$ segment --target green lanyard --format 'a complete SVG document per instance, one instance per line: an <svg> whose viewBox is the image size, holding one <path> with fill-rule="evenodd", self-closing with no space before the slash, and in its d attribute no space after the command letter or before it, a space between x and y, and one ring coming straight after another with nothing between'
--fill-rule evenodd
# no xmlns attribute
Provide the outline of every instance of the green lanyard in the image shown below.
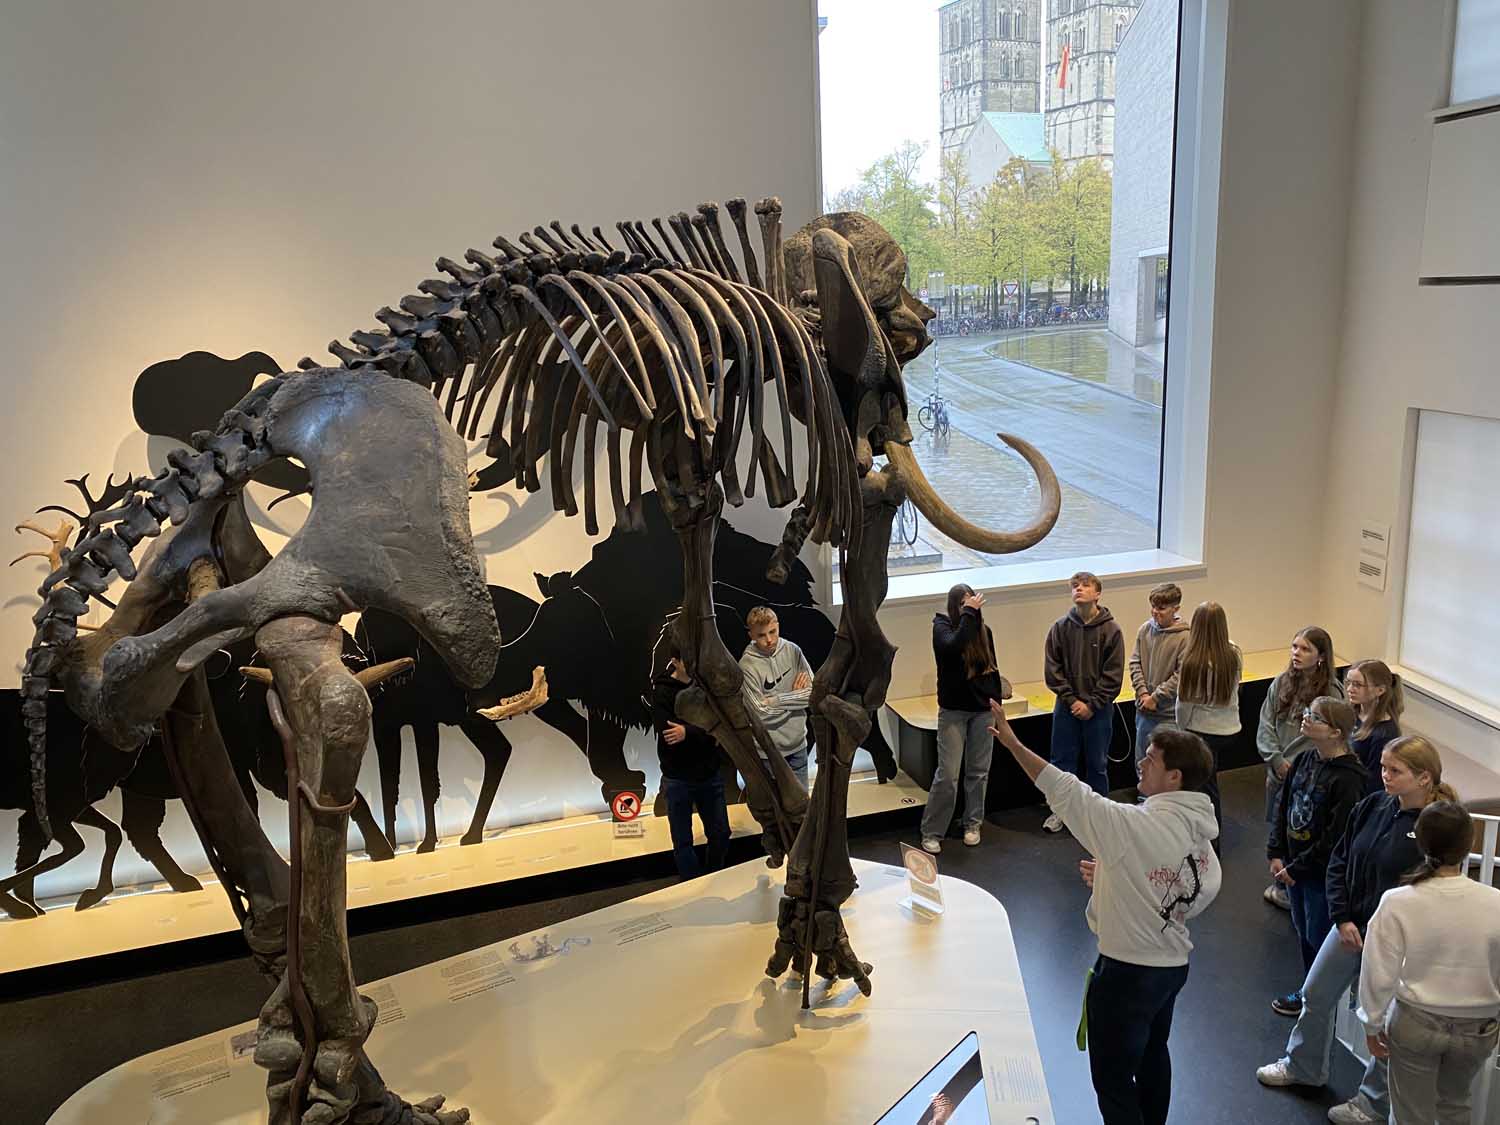
<svg viewBox="0 0 1500 1125"><path fill-rule="evenodd" d="M1085 972L1085 983L1082 1008L1076 1034L1076 1044L1079 1051L1086 1051L1088 1043L1088 1033L1087 998L1089 989L1094 973L1094 969L1091 965Z"/></svg>

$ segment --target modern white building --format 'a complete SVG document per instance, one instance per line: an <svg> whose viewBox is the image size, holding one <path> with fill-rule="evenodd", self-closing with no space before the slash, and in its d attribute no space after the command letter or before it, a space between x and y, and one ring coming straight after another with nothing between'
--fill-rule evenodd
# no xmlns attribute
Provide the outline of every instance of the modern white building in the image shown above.
<svg viewBox="0 0 1500 1125"><path fill-rule="evenodd" d="M1134 346L1147 347L1165 339L1172 172L1177 40L1177 0L1145 0L1125 32L1113 63L1117 94L1113 110L1114 161L1111 210L1110 329Z"/></svg>

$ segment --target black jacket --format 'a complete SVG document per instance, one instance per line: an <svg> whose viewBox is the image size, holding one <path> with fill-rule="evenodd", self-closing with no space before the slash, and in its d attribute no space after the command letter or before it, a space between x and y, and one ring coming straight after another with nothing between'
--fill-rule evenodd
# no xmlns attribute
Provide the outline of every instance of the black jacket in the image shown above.
<svg viewBox="0 0 1500 1125"><path fill-rule="evenodd" d="M987 624L982 626L978 611L972 608L963 608L956 627L945 613L935 614L933 621L933 646L937 669L938 705L942 709L976 712L988 711L990 697L1001 699L999 675L982 676L972 680L968 676L963 656L965 648L974 637L978 628L983 627L992 662L995 655L993 635Z"/></svg>
<svg viewBox="0 0 1500 1125"><path fill-rule="evenodd" d="M1367 774L1367 794L1384 793L1380 764L1380 759L1385 745L1400 734L1399 728L1393 720L1386 719L1375 725L1369 736L1362 738L1351 738L1349 746L1359 756Z"/></svg>
<svg viewBox="0 0 1500 1125"><path fill-rule="evenodd" d="M1122 632L1107 608L1100 606L1093 620L1085 623L1075 607L1051 626L1045 642L1045 683L1065 709L1079 699L1097 715L1115 702L1123 683L1125 667L1125 645Z"/></svg>
<svg viewBox="0 0 1500 1125"><path fill-rule="evenodd" d="M1343 834L1353 807L1364 797L1366 773L1356 754L1348 753L1325 761L1312 746L1297 755L1282 783L1275 805L1267 851L1269 859L1281 859L1294 880L1324 879L1330 856Z"/></svg>
<svg viewBox="0 0 1500 1125"><path fill-rule="evenodd" d="M1415 824L1421 809L1401 809L1399 799L1382 793L1365 797L1352 811L1345 832L1328 860L1326 886L1329 915L1335 925L1352 921L1364 932L1384 893L1398 885L1401 877L1421 863L1422 854L1415 838Z"/></svg>
<svg viewBox="0 0 1500 1125"><path fill-rule="evenodd" d="M712 736L690 724L684 724L688 736L674 747L664 742L663 733L667 723L682 723L675 715L675 702L678 694L688 686L664 671L653 678L650 708L653 725L657 733L657 748L663 776L681 781L706 781L717 775L720 769L721 752Z"/></svg>

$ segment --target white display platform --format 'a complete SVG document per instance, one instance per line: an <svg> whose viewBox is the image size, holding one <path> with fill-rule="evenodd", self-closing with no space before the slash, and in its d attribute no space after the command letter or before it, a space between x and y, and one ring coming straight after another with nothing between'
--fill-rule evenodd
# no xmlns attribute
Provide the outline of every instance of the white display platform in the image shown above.
<svg viewBox="0 0 1500 1125"><path fill-rule="evenodd" d="M618 833L607 811L486 832L483 842L461 847L456 838L443 841L436 850L423 854L406 847L392 860L376 863L361 855L350 855L348 877L349 910L668 851L672 848L666 818L645 814L636 822L637 836ZM86 911L74 912L70 903L42 902L47 914L26 920L0 919L0 974L239 930L239 925L213 875L200 875L203 891L177 893L165 888L145 893L129 887ZM848 802L849 819L925 804L927 793L903 772L884 785L870 772L852 777ZM729 807L731 830L736 837L761 834L744 804ZM696 840L703 842L702 826L695 818Z"/></svg>
<svg viewBox="0 0 1500 1125"><path fill-rule="evenodd" d="M812 1010L800 1011L800 979L768 980L762 970L772 947L782 874L755 861L361 987L381 1004L380 1023L369 1038L370 1055L390 1085L412 1101L439 1092L472 1110L475 1123L659 1121L720 1123L775 1120L871 1125L971 1030L978 1032L992 1125L1049 1125L1054 1122L1006 911L990 894L962 880L942 878L946 912L934 919L901 907L907 880L903 869L856 860L860 887L843 911L855 950L874 965L872 997L864 999L850 981L825 989L815 978ZM264 1074L249 1058L251 1022L135 1059L88 1083L51 1117L52 1125L207 1125L264 1121ZM543 936L562 952L523 961Z"/></svg>

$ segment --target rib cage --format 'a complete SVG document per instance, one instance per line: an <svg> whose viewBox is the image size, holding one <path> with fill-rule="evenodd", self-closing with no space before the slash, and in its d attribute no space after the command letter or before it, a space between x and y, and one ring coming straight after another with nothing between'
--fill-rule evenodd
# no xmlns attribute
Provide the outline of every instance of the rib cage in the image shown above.
<svg viewBox="0 0 1500 1125"><path fill-rule="evenodd" d="M659 243L640 220L615 224L627 249L615 249L596 225L591 238L575 223L569 233L558 220L519 236L523 249L502 236L494 240L500 258L470 248L463 265L445 257L435 263L449 277L421 282L419 292L375 313L384 329L351 333L349 343L334 341L329 350L349 369L371 367L430 386L449 420L470 441L487 431L491 455L510 452L516 485L536 492L543 486L537 465L545 454L552 458L548 478L554 507L572 516L580 510L572 483L576 450L583 445L584 516L589 534L599 531L594 466L596 428L605 426L611 499L616 523L638 527L642 470L649 470L665 505L696 501L697 485L718 477L731 505L755 495L758 475L776 508L798 498L791 421L795 416L806 428L809 459L800 497L813 541L839 544L858 535L857 475L836 395L809 327L787 299L781 259L780 203L772 198L756 204L767 266L765 288L745 224L746 204L736 198L727 205L736 228L747 282L722 235L716 203L667 218L676 242L658 219L652 221ZM765 432L768 383L782 427L779 453ZM741 486L738 463L749 425L749 472ZM627 465L620 431L632 430Z"/></svg>
<svg viewBox="0 0 1500 1125"><path fill-rule="evenodd" d="M797 500L791 418L805 425L809 456L806 481L782 545L795 551L805 533L815 541L851 547L859 535L858 475L842 410L809 326L788 301L781 251L780 202L772 198L756 204L766 265L763 281L749 240L743 199L726 203L737 231L745 279L722 237L716 203L667 218L678 243L653 219L660 246L639 220L615 224L627 250L614 249L596 225L591 239L575 223L571 238L557 221L519 237L528 254L503 237L494 239L503 259L470 248L465 266L443 257L435 265L451 279L423 281L417 293L375 313L384 330L356 332L329 347L346 370L368 369L429 386L452 424L471 442L490 416L490 453L509 445L517 485L539 491L538 462L547 454L553 504L570 516L579 511L571 481L576 447L584 445L584 512L588 533L596 534L595 429L604 424L615 522L640 527L641 475L647 469L669 515L681 504L702 504L704 486L718 478L731 505L755 495L757 468L772 507ZM43 834L51 840L45 789L47 696L60 661L67 660L90 597L102 596L115 576L135 578L132 554L141 541L185 520L191 505L237 493L275 454L264 416L272 397L291 380L317 377L325 366L304 358L295 373L284 373L253 389L210 430L193 434L192 450L173 450L162 473L132 480L132 490L116 507L90 515L43 584L21 683L35 807ZM783 439L779 458L765 431L766 383L773 386ZM750 472L742 489L736 463L748 423ZM632 431L626 466L620 444L622 429ZM494 415L485 413L498 386Z"/></svg>

